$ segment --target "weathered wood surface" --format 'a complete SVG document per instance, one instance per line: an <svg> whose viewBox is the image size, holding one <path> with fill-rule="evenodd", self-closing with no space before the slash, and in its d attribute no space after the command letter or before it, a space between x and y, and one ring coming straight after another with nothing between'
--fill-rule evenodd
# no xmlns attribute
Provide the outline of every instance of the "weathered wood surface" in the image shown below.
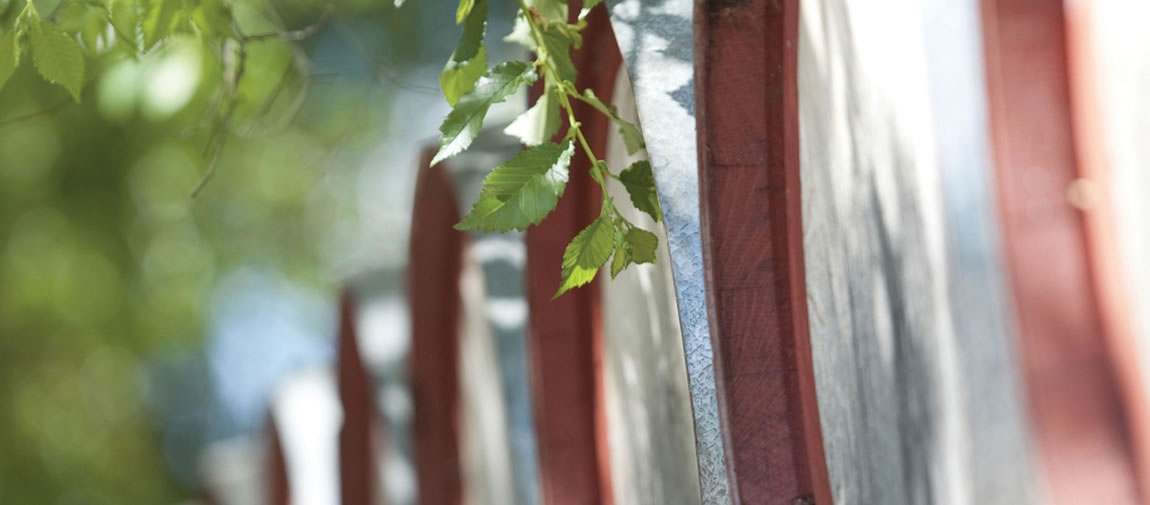
<svg viewBox="0 0 1150 505"><path fill-rule="evenodd" d="M539 225L526 232L527 301L529 309L529 343L543 505L598 505L611 503L609 471L605 463L606 454L600 366L601 348L599 280L552 300L559 285L563 252L570 239L599 215L602 195L589 175L590 160L577 151L570 166L570 177L563 197L554 211ZM597 96L609 100L620 56L603 11L596 10L589 16L584 35L586 44L572 56L575 64L581 70L575 84L579 90L592 88ZM592 149L601 153L606 141L610 121L585 103L574 103L576 116L583 122L583 131Z"/></svg>
<svg viewBox="0 0 1150 505"><path fill-rule="evenodd" d="M1141 504L1123 399L1109 345L1114 344L1115 332L1106 325L1104 300L1098 291L1090 261L1090 240L1085 216L1075 205L1074 184L1081 173L1069 84L1066 26L1062 3L1031 0L983 0L989 90L1006 254L1010 265L1030 417L1042 473L1043 493L1050 503L1070 505L1084 503Z"/></svg>
<svg viewBox="0 0 1150 505"><path fill-rule="evenodd" d="M683 344L664 226L633 207L625 189L614 183L607 188L616 205L629 221L660 236L656 265L633 265L602 286L604 347L603 368L610 462L614 503L632 505L698 505L701 499L694 441L694 431ZM629 157L619 133L611 132L603 158L615 172L646 156L643 152ZM620 71L616 81L613 102L622 118L635 122L636 112L630 83L625 71ZM610 275L606 270L599 275Z"/></svg>
<svg viewBox="0 0 1150 505"><path fill-rule="evenodd" d="M694 128L695 96L693 53L693 3L689 0L608 0L612 26L630 77L664 216L690 388L702 503L709 505L730 504L730 490L715 382L715 372L707 310L700 233L698 161Z"/></svg>
<svg viewBox="0 0 1150 505"><path fill-rule="evenodd" d="M1146 31L1144 20L1150 19L1150 3L1112 0L1066 2L1070 83L1080 175L1078 203L1083 210L1090 244L1094 284L1098 290L1103 322L1107 329L1109 351L1115 365L1129 426L1141 496L1150 496L1150 259L1150 152L1150 94L1150 31Z"/></svg>
<svg viewBox="0 0 1150 505"><path fill-rule="evenodd" d="M983 89L979 80L977 6L971 1L900 0L876 7L842 0L801 0L799 34L799 99L804 248L811 344L829 476L835 504L1021 504L1030 502L1027 447L1008 326L1000 307L1006 302L995 244L996 225L986 210L994 207L987 175Z"/></svg>
<svg viewBox="0 0 1150 505"><path fill-rule="evenodd" d="M823 450L807 326L798 156L797 61L798 0L775 2L756 0L747 2L700 1L696 12L697 114L700 146L699 173L702 203L702 239L718 393L733 503L791 505L805 500L829 504L831 499Z"/></svg>
<svg viewBox="0 0 1150 505"><path fill-rule="evenodd" d="M465 235L451 228L461 218L450 177L442 166L427 167L431 157L424 155L415 193L408 273L408 299L411 311L410 378L414 407L412 426L413 452L417 485L418 502L422 505L462 505L463 489L458 422L460 405L459 349L460 307L459 284Z"/></svg>

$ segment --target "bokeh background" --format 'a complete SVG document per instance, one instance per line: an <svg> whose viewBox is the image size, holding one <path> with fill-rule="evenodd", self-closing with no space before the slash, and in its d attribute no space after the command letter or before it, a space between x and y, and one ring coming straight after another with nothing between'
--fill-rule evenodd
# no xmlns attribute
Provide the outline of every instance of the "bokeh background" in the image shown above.
<svg viewBox="0 0 1150 505"><path fill-rule="evenodd" d="M291 372L333 360L337 284L352 272L402 263L405 256L416 156L448 109L438 89L438 74L459 37L451 0L409 0L401 9L383 1L237 0L236 20L247 34L298 29L320 22L314 34L298 42L275 39L248 44L247 69L238 91L237 113L215 176L195 198L188 196L209 164L213 96L222 86L222 64L215 52L190 35L172 40L161 49L139 57L112 49L91 64L80 104L24 64L0 92L0 502L7 504L116 505L193 503L199 498L200 456L215 443L259 438L274 386ZM513 2L492 3L488 40L492 63L509 58L516 50L500 40L510 30ZM53 12L56 0L35 1L39 12ZM23 1L0 2L0 10L20 8Z"/></svg>

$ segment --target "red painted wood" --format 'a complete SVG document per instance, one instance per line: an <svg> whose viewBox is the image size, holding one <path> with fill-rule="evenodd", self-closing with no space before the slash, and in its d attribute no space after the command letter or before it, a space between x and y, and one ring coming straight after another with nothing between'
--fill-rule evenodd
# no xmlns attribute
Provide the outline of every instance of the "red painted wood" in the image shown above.
<svg viewBox="0 0 1150 505"><path fill-rule="evenodd" d="M1094 67L1096 52L1092 30L1094 2L1072 1L1066 3L1070 85L1079 168L1078 177L1090 182L1096 193L1083 214L1088 243L1088 254L1099 299L1102 323L1107 339L1109 354L1114 364L1131 435L1141 496L1150 496L1150 399L1141 377L1141 370L1150 367L1142 358L1134 311L1118 251L1118 233L1109 189L1113 187L1109 177L1109 162L1105 140L1109 132L1101 116L1099 89Z"/></svg>
<svg viewBox="0 0 1150 505"><path fill-rule="evenodd" d="M266 422L266 432L268 453L265 466L266 476L266 504L271 505L291 505L290 489L286 466L286 462L278 429L273 416L269 415Z"/></svg>
<svg viewBox="0 0 1150 505"><path fill-rule="evenodd" d="M373 431L375 412L370 378L360 354L355 321L355 299L350 290L345 290L340 299L339 333L337 339L338 352L336 366L338 395L343 411L343 423L339 435L339 469L341 498L343 504L377 504L375 493L377 470L375 435Z"/></svg>
<svg viewBox="0 0 1150 505"><path fill-rule="evenodd" d="M408 289L411 317L410 378L414 404L413 421L413 448L420 505L461 505L463 499L458 420L460 414L459 341L461 300L459 286L465 235L452 227L461 218L452 181L442 165L428 166L434 151L423 153L415 194L408 269Z"/></svg>
<svg viewBox="0 0 1150 505"><path fill-rule="evenodd" d="M821 505L832 504L818 415L808 328L802 244L801 201L798 154L797 66L798 0L750 0L746 1L700 0L696 5L696 87L703 249L720 411L734 504L793 504L806 497Z"/></svg>
<svg viewBox="0 0 1150 505"><path fill-rule="evenodd" d="M1088 503L1141 504L1136 482L1128 429L1113 362L1107 350L1107 333L1088 251L1088 237L1082 213L1068 202L1067 189L1079 175L1068 79L1066 37L1062 2L1050 0L986 0L982 2L990 111L1006 257L1012 281L1030 423L1049 503L1071 505Z"/></svg>
<svg viewBox="0 0 1150 505"><path fill-rule="evenodd" d="M559 285L562 255L567 243L598 216L601 203L601 191L589 175L590 161L578 148L570 168L570 177L566 190L555 211L538 226L527 231L527 295L530 312L529 345L533 379L534 403L544 505L590 505L611 504L611 499L601 367L602 339L600 320L598 281L551 300ZM579 89L592 88L599 97L610 100L621 55L609 25L605 9L600 6L589 16L584 35L585 45L571 56L579 72L576 84ZM603 115L583 103L575 102L575 112L590 145L597 154L605 151L609 122ZM578 2L572 2L570 11L578 13Z"/></svg>

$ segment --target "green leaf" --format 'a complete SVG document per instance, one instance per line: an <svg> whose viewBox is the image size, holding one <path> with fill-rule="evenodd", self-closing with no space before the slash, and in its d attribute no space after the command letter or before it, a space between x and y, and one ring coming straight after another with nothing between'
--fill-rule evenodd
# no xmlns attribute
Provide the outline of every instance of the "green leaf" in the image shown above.
<svg viewBox="0 0 1150 505"><path fill-rule="evenodd" d="M602 113L610 117L615 123L619 125L619 131L622 136L629 155L633 155L645 147L645 143L641 131L637 125L621 118L613 106L609 106L600 100L591 89L586 89L583 96L584 100Z"/></svg>
<svg viewBox="0 0 1150 505"><path fill-rule="evenodd" d="M522 143L528 146L539 145L551 139L558 131L561 124L560 113L560 100L557 95L560 91L554 87L549 87L546 91L528 111L518 117L503 131L507 134L519 138Z"/></svg>
<svg viewBox="0 0 1150 505"><path fill-rule="evenodd" d="M45 80L59 84L69 91L75 100L79 103L84 77L84 63L83 51L77 42L53 23L42 20L38 17L29 17L26 29L29 39L34 65Z"/></svg>
<svg viewBox="0 0 1150 505"><path fill-rule="evenodd" d="M182 2L174 0L149 0L146 9L144 18L141 26L144 40L144 50L150 50L155 44L169 35L174 27Z"/></svg>
<svg viewBox="0 0 1150 505"><path fill-rule="evenodd" d="M613 279L624 269L631 264L650 263L656 263L655 251L658 244L657 236L645 230L637 228L630 228L623 232L624 224L616 222L615 251L611 266L611 275Z"/></svg>
<svg viewBox="0 0 1150 505"><path fill-rule="evenodd" d="M86 51L90 54L96 54L97 48L99 44L99 39L105 31L107 24L105 20L101 18L95 18L87 23L80 31L81 40Z"/></svg>
<svg viewBox="0 0 1150 505"><path fill-rule="evenodd" d="M542 40L548 56L553 63L560 79L567 81L574 82L577 72L570 55L571 46L575 44L577 33L567 30L565 24L552 24L545 27L542 31Z"/></svg>
<svg viewBox="0 0 1150 505"><path fill-rule="evenodd" d="M0 87L1 89L14 72L18 65L20 56L16 43L16 30L10 30L0 37Z"/></svg>
<svg viewBox="0 0 1150 505"><path fill-rule="evenodd" d="M630 228L625 235L625 240L627 247L630 251L631 257L635 263L656 263L656 250L658 243L658 238L654 233L638 228Z"/></svg>
<svg viewBox="0 0 1150 505"><path fill-rule="evenodd" d="M519 61L509 61L493 67L481 77L472 91L462 96L440 126L441 138L441 147L432 161L432 165L457 154L468 148L482 128L484 118L490 106L504 101L522 86L535 81L537 76L534 67L531 63Z"/></svg>
<svg viewBox="0 0 1150 505"><path fill-rule="evenodd" d="M579 16L579 20L585 19L593 8L598 5L603 1L601 0L586 0L583 4Z"/></svg>
<svg viewBox="0 0 1150 505"><path fill-rule="evenodd" d="M450 105L454 106L462 96L474 89L476 82L483 74L487 67L487 56L484 48L480 47L479 52L470 59L461 63L450 59L440 75L440 85L445 98Z"/></svg>
<svg viewBox="0 0 1150 505"><path fill-rule="evenodd" d="M139 21L138 6L138 0L110 0L108 4L108 16L110 22L116 30L117 39L122 43L134 49L138 49L137 30L137 26Z"/></svg>
<svg viewBox="0 0 1150 505"><path fill-rule="evenodd" d="M476 82L487 69L487 54L483 45L488 9L486 0L476 0L466 20L460 40L452 55L440 76L441 88L448 103L454 106L463 95L474 89Z"/></svg>
<svg viewBox="0 0 1150 505"><path fill-rule="evenodd" d="M661 221L662 215L658 200L656 187L650 163L645 160L635 162L622 172L619 178L626 189L634 206L639 210L648 214L657 222Z"/></svg>
<svg viewBox="0 0 1150 505"><path fill-rule="evenodd" d="M475 57L483 45L488 12L487 0L473 0L474 5L466 19L461 37L452 55L452 60L458 62L465 62Z"/></svg>
<svg viewBox="0 0 1150 505"><path fill-rule="evenodd" d="M514 229L522 231L531 225L539 223L553 210L564 191L568 178L568 169L574 150L573 144L569 140L561 146L552 142L527 149L495 169L485 178L480 197L471 211L455 228L460 230L507 231Z"/></svg>
<svg viewBox="0 0 1150 505"><path fill-rule="evenodd" d="M473 8L475 4L475 0L460 0L459 6L458 6L456 14L456 23L459 24L463 22L469 15Z"/></svg>
<svg viewBox="0 0 1150 505"><path fill-rule="evenodd" d="M57 12L54 17L60 29L66 32L71 33L78 32L86 26L92 18L97 18L101 16L103 8L98 4L91 4L75 0L62 0L62 5L57 8Z"/></svg>
<svg viewBox="0 0 1150 505"><path fill-rule="evenodd" d="M629 155L633 155L645 148L645 142L641 132L637 125L621 119L616 116L614 119L620 128L619 130L622 136Z"/></svg>
<svg viewBox="0 0 1150 505"><path fill-rule="evenodd" d="M569 290L589 283L595 276L598 271L610 258L615 249L615 227L613 222L609 217L601 216L577 234L567 247L564 253L561 272L562 282L554 297L556 298Z"/></svg>

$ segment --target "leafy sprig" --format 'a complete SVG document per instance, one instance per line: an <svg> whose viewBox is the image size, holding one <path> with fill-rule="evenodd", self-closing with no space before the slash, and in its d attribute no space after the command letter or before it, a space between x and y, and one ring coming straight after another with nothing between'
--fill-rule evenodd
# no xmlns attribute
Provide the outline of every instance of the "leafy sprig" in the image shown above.
<svg viewBox="0 0 1150 505"><path fill-rule="evenodd" d="M587 0L574 23L568 23L568 4L559 0L521 0L513 32L507 38L532 50L536 56L533 62L511 61L488 68L483 40L487 17L487 0L461 0L456 13L456 22L463 25L463 35L439 78L445 98L454 107L440 126L440 148L432 161L433 165L468 149L482 129L483 121L490 107L507 99L523 86L543 79L543 92L534 104L504 130L527 146L523 152L497 167L485 178L479 199L468 214L455 227L460 230L505 231L526 229L539 223L556 208L567 184L571 160L577 146L591 162L590 174L603 191L603 202L599 216L572 239L563 255L560 284L555 297L590 282L609 261L612 278L632 264L655 263L656 235L631 223L620 212L606 190L609 179L622 184L635 207L659 222L662 218L649 162L637 161L617 174L591 149L571 102L584 101L618 125L629 155L645 148L639 127L621 117L589 89L579 92L575 84L577 73L570 51L580 49L587 15L602 0ZM551 141L560 129L565 114L568 130L558 142Z"/></svg>
<svg viewBox="0 0 1150 505"><path fill-rule="evenodd" d="M245 74L248 44L272 40L299 41L313 34L332 11L330 5L313 25L294 31L281 31L248 35L243 32L233 17L233 4L227 0L60 0L50 14L42 16L31 0L26 0L23 8L13 17L16 7L0 0L0 89L22 63L29 60L43 78L64 88L71 97L43 111L4 120L0 125L17 122L74 102L80 102L84 91L94 79L86 76L88 59L118 48L134 58L156 50L174 35L185 34L197 38L207 47L215 48L220 61L224 63L223 82L210 109L211 130L205 151L208 163L201 179L191 191L194 197L213 176L232 131L240 83ZM306 73L300 62L307 60L298 56L295 60L301 75Z"/></svg>

